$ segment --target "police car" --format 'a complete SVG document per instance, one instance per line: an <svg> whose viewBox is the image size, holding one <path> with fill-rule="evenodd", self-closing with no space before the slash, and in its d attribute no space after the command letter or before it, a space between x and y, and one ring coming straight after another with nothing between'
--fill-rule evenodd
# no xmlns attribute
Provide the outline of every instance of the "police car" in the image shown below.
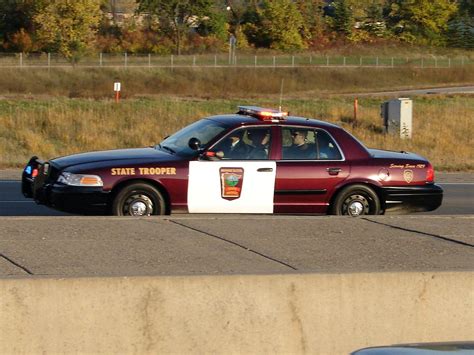
<svg viewBox="0 0 474 355"><path fill-rule="evenodd" d="M25 196L53 208L68 212L86 214L109 214L123 216L139 216L160 215L178 212L201 213L305 213L359 216L382 214L390 210L410 212L434 210L442 204L443 190L434 183L434 169L426 159L413 153L369 149L339 126L318 120L291 116L282 111L252 106L240 106L237 113L207 117L195 122L172 135L154 147L93 152L60 157L45 162L33 156L25 167L22 177L22 191Z"/></svg>

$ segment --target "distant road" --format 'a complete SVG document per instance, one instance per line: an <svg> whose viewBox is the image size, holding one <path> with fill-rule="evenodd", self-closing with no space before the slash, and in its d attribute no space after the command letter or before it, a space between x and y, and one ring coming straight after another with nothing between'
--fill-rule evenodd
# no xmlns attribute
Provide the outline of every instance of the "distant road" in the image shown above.
<svg viewBox="0 0 474 355"><path fill-rule="evenodd" d="M413 95L443 94L474 94L474 86L461 86L459 87L446 87L436 88L414 89L404 89L393 91L385 91L365 93L359 93L345 94L345 96L352 96L356 95L361 96L385 96L392 95L396 96Z"/></svg>

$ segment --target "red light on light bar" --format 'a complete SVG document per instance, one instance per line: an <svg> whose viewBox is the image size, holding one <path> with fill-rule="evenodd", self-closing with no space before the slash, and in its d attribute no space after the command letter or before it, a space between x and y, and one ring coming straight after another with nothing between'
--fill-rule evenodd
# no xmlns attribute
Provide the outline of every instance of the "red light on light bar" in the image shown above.
<svg viewBox="0 0 474 355"><path fill-rule="evenodd" d="M38 169L33 169L31 176L34 178L38 175Z"/></svg>
<svg viewBox="0 0 474 355"><path fill-rule="evenodd" d="M239 112L259 118L266 120L267 119L280 119L284 117L288 116L288 112L282 112L282 111L265 108L263 108L256 106L239 106Z"/></svg>

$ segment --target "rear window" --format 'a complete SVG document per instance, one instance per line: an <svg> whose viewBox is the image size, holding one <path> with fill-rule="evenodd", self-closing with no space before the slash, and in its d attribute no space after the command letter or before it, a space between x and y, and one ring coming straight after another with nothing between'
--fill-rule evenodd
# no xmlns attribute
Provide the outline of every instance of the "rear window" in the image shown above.
<svg viewBox="0 0 474 355"><path fill-rule="evenodd" d="M324 130L299 127L284 127L282 130L282 160L342 160L342 155L337 145L331 136Z"/></svg>

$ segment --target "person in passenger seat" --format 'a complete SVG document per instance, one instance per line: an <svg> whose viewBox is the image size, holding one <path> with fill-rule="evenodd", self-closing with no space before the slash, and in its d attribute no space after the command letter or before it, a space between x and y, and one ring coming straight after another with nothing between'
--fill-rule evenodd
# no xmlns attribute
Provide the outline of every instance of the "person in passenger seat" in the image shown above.
<svg viewBox="0 0 474 355"><path fill-rule="evenodd" d="M314 153L313 149L310 149L310 145L306 142L307 134L307 130L302 130L294 129L291 131L292 145L285 150L283 155L284 159L309 159L314 157Z"/></svg>

